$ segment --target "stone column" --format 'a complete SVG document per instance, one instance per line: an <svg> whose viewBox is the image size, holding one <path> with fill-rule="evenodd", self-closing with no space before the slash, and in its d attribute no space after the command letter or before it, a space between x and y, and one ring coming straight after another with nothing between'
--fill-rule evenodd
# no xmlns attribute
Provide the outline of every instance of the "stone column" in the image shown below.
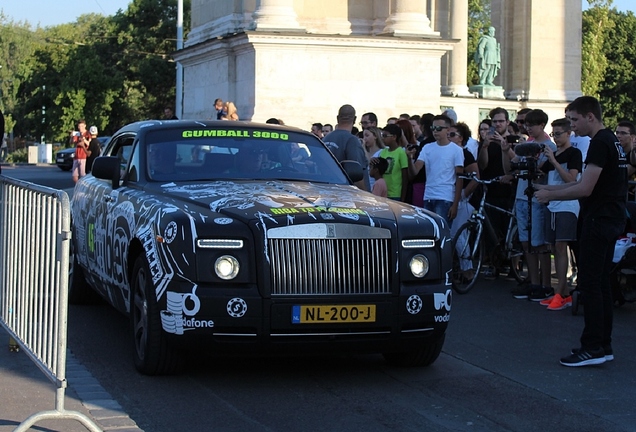
<svg viewBox="0 0 636 432"><path fill-rule="evenodd" d="M253 15L254 21L252 27L253 30L263 30L267 31L271 30L280 31L299 31L304 30L300 26L297 20L297 16L294 9L294 0L260 0L256 9Z"/></svg>
<svg viewBox="0 0 636 432"><path fill-rule="evenodd" d="M449 80L446 92L454 96L471 96L467 86L467 62L468 46L467 42L468 26L468 15L469 9L468 4L468 0L451 0L450 22L450 37L459 41L454 45L453 49L449 54L450 58L449 65Z"/></svg>
<svg viewBox="0 0 636 432"><path fill-rule="evenodd" d="M426 14L427 4L427 0L394 0L394 5L390 15L387 19L383 33L398 36L402 36L437 35L431 28L429 19Z"/></svg>

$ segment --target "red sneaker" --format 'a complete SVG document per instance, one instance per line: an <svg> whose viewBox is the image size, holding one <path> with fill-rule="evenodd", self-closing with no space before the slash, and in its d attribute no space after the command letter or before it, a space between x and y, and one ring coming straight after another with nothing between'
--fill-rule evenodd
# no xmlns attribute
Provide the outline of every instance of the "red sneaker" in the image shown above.
<svg viewBox="0 0 636 432"><path fill-rule="evenodd" d="M549 306L552 301L554 297L555 296L550 296L545 299L540 301L539 304L545 306Z"/></svg>
<svg viewBox="0 0 636 432"><path fill-rule="evenodd" d="M566 308L572 306L572 298L571 296L563 297L559 294L556 294L547 309L550 310L561 310Z"/></svg>

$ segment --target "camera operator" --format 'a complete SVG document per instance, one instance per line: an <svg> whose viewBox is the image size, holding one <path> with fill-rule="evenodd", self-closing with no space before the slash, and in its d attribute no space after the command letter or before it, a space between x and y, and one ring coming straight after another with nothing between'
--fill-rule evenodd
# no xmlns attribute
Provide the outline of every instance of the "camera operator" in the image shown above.
<svg viewBox="0 0 636 432"><path fill-rule="evenodd" d="M560 310L572 305L572 299L567 282L567 276L568 260L567 247L570 242L576 241L576 228L579 209L579 203L575 200L567 200L565 201L551 201L548 205L549 215L546 220L545 233L547 242L551 245L554 256L555 266L558 281L558 285L555 290L555 295L542 301L541 305L547 305L549 310ZM552 136L557 147L556 154L547 147L543 150L548 160L541 169L547 176L547 185L554 185L564 184L577 181L582 169L582 156L580 150L572 146L570 142L570 133L571 129L569 120L563 118L552 121Z"/></svg>
<svg viewBox="0 0 636 432"><path fill-rule="evenodd" d="M533 190L533 184L541 183L545 184L546 179L539 170L548 158L542 152L545 145L555 152L557 147L549 138L544 129L548 121L548 116L544 111L536 109L527 113L525 120L525 127L529 135L528 144L517 145L517 154L507 166L507 172L518 171L517 175L518 179L516 194L515 207L519 237L522 244L530 278L530 285L522 285L512 290L513 296L518 299L526 298L533 301L540 301L552 295L551 280L551 267L550 256L545 243L544 226L548 211L545 205L532 198ZM529 219L529 201L532 201L532 220ZM536 149L534 154L529 154L521 149Z"/></svg>
<svg viewBox="0 0 636 432"><path fill-rule="evenodd" d="M86 129L86 121L82 119L78 121L78 131L73 132L70 139L72 144L76 146L75 156L73 161L72 174L73 180L76 184L81 176L82 177L86 175L86 163L87 157L91 155L89 148L91 137L90 133Z"/></svg>
<svg viewBox="0 0 636 432"><path fill-rule="evenodd" d="M584 304L584 318L585 326L580 339L581 346L571 351L571 355L561 358L560 363L565 366L582 366L600 364L614 359L612 347L613 304L610 279L615 242L626 226L627 164L626 156L614 133L603 125L601 105L595 97L583 96L576 99L566 107L566 115L574 132L592 137L585 161L586 167L578 181L559 185L539 186L535 194L539 202L546 203L551 201L580 199L580 210L578 224L579 253L578 258L578 285Z"/></svg>

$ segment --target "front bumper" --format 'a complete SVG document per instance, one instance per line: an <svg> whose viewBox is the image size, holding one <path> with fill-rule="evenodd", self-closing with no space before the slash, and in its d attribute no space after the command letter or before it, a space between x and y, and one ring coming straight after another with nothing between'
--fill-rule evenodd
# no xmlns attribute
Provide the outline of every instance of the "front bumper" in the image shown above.
<svg viewBox="0 0 636 432"><path fill-rule="evenodd" d="M164 328L172 342L188 346L212 348L216 351L220 348L225 352L255 349L278 352L324 352L328 351L349 352L382 352L412 349L417 343L440 336L445 332L450 318L452 295L450 287L443 284L402 286L399 295L321 296L310 296L262 298L255 287L242 289L197 288L195 301L191 294L183 294L181 328L175 328L169 320L171 313L178 316L180 310L175 306L174 293L168 301L163 317L168 313ZM348 323L293 323L294 305L375 305L376 313L374 322Z"/></svg>

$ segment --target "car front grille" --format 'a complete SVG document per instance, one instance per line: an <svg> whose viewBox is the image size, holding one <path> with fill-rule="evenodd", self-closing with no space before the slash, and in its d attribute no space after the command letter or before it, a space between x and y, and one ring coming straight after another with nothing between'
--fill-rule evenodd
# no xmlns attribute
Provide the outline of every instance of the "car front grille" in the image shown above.
<svg viewBox="0 0 636 432"><path fill-rule="evenodd" d="M301 229L288 227L268 231L268 249L270 266L272 295L344 295L367 294L390 294L391 240L389 231L385 229L351 225L346 228L337 224L314 224ZM325 229L310 229L322 225Z"/></svg>

